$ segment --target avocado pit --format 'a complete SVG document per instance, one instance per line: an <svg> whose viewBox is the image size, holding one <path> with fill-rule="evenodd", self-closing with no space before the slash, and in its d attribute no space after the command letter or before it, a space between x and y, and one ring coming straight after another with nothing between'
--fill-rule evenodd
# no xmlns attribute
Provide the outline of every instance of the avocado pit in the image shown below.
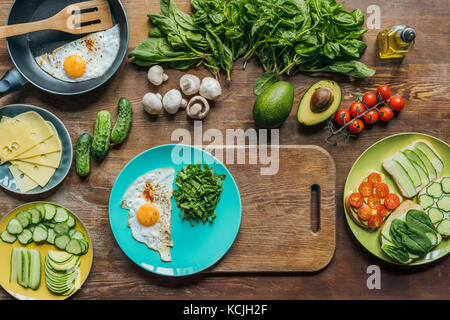
<svg viewBox="0 0 450 320"><path fill-rule="evenodd" d="M329 90L325 88L317 88L311 97L310 104L311 111L314 113L320 113L328 109L332 104L334 100L334 98L333 93Z"/></svg>

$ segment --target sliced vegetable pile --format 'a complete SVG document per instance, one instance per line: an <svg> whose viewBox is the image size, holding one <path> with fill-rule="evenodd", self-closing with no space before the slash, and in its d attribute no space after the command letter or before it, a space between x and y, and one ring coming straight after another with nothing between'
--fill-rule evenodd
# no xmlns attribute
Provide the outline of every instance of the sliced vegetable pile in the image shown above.
<svg viewBox="0 0 450 320"><path fill-rule="evenodd" d="M338 147L337 141L330 141L331 138L337 135L343 135L347 139L360 133L364 130L365 125L372 125L379 121L388 122L393 118L395 112L399 112L405 107L405 100L400 96L391 96L391 88L385 84L377 88L377 93L375 94L370 92L358 97L354 103L350 106L349 110L343 109L338 109L334 116L334 125L331 121L327 127L331 134L325 139L326 142Z"/></svg>
<svg viewBox="0 0 450 320"><path fill-rule="evenodd" d="M58 249L65 250L71 254L80 255L87 253L89 247L89 243L82 232L74 229L76 222L75 218L64 208L55 206L51 204L39 204L27 210L19 212L16 217L11 219L8 224L6 230L3 231L0 236L3 241L9 243L13 243L18 239L22 245L27 245L32 242L41 243L45 242L55 245Z"/></svg>
<svg viewBox="0 0 450 320"><path fill-rule="evenodd" d="M41 259L40 252L36 250L21 248L13 248L11 254L10 282L16 282L20 285L25 288L30 288L36 290L39 288L41 279Z"/></svg>
<svg viewBox="0 0 450 320"><path fill-rule="evenodd" d="M225 175L216 174L211 167L205 164L188 164L178 171L176 181L176 185L178 189L174 190L173 194L178 206L182 210L181 218L189 221L193 227L195 221L210 222L211 224L216 217L215 209L219 201L223 188L222 182L225 178Z"/></svg>
<svg viewBox="0 0 450 320"><path fill-rule="evenodd" d="M149 66L165 63L173 68L184 70L194 66L204 65L215 75L221 70L225 71L229 80L233 62L240 57L244 57L244 67L249 59L256 55L266 72L259 78L255 87L259 93L271 84L277 81L280 75L302 71L317 72L322 71L342 73L355 78L364 78L372 76L376 72L359 61L367 46L360 38L367 30L363 28L364 16L361 10L357 9L350 11L344 10L344 2L337 4L335 0L191 0L193 15L185 14L177 8L173 0L160 0L161 14L148 14L153 27L149 32L149 38L140 44L128 55L135 58L135 63L140 66Z"/></svg>
<svg viewBox="0 0 450 320"><path fill-rule="evenodd" d="M79 256L70 254L66 252L52 251L48 251L44 265L46 284L47 288L55 294L65 296L70 295L79 285L80 267L81 260Z"/></svg>
<svg viewBox="0 0 450 320"><path fill-rule="evenodd" d="M348 200L350 208L355 214L352 216L360 218L356 222L362 226L373 229L378 228L382 224L384 220L393 210L397 208L401 201L400 197L394 193L390 193L389 187L383 182L384 180L382 175L376 172L373 172L368 175L367 180L363 181L352 194L349 195Z"/></svg>

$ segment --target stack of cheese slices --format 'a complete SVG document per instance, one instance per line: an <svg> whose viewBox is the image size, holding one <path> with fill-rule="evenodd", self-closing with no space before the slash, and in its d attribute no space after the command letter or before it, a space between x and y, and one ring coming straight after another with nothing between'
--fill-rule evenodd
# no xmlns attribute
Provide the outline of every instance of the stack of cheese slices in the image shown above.
<svg viewBox="0 0 450 320"><path fill-rule="evenodd" d="M20 114L13 118L3 116L0 122L0 164L10 163L9 168L21 193L25 193L38 187L45 187L53 176L56 170L60 165L62 153L62 148L60 139L56 130L52 123L43 119L38 113L31 111Z"/></svg>

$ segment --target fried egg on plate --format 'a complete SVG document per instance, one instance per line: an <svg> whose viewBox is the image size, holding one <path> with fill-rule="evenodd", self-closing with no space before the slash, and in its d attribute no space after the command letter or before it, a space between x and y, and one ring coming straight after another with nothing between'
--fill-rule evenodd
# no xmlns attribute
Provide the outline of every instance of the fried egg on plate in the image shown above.
<svg viewBox="0 0 450 320"><path fill-rule="evenodd" d="M148 172L137 179L131 184L125 193L121 201L121 207L129 210L128 217L128 226L130 227L133 238L145 244L151 249L159 252L162 261L171 261L171 255L170 248L174 246L171 237L171 201L175 172L174 168L169 167L153 170Z"/></svg>
<svg viewBox="0 0 450 320"><path fill-rule="evenodd" d="M60 80L68 82L79 82L101 77L109 70L116 58L120 47L120 36L118 24L107 30L89 34L86 36L68 43L50 52L34 58L38 65L47 73Z"/></svg>

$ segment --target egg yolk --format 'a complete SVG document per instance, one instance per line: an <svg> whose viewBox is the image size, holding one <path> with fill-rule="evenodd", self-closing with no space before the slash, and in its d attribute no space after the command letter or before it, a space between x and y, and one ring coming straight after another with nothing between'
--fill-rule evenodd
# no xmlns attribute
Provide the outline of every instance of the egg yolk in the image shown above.
<svg viewBox="0 0 450 320"><path fill-rule="evenodd" d="M86 63L84 59L81 56L77 55L70 55L65 59L64 64L64 70L67 75L73 78L78 78L82 76L85 73L86 69Z"/></svg>
<svg viewBox="0 0 450 320"><path fill-rule="evenodd" d="M138 209L137 215L137 219L140 224L144 226L151 226L155 224L158 220L159 218L159 211L152 204L148 203L143 205Z"/></svg>

